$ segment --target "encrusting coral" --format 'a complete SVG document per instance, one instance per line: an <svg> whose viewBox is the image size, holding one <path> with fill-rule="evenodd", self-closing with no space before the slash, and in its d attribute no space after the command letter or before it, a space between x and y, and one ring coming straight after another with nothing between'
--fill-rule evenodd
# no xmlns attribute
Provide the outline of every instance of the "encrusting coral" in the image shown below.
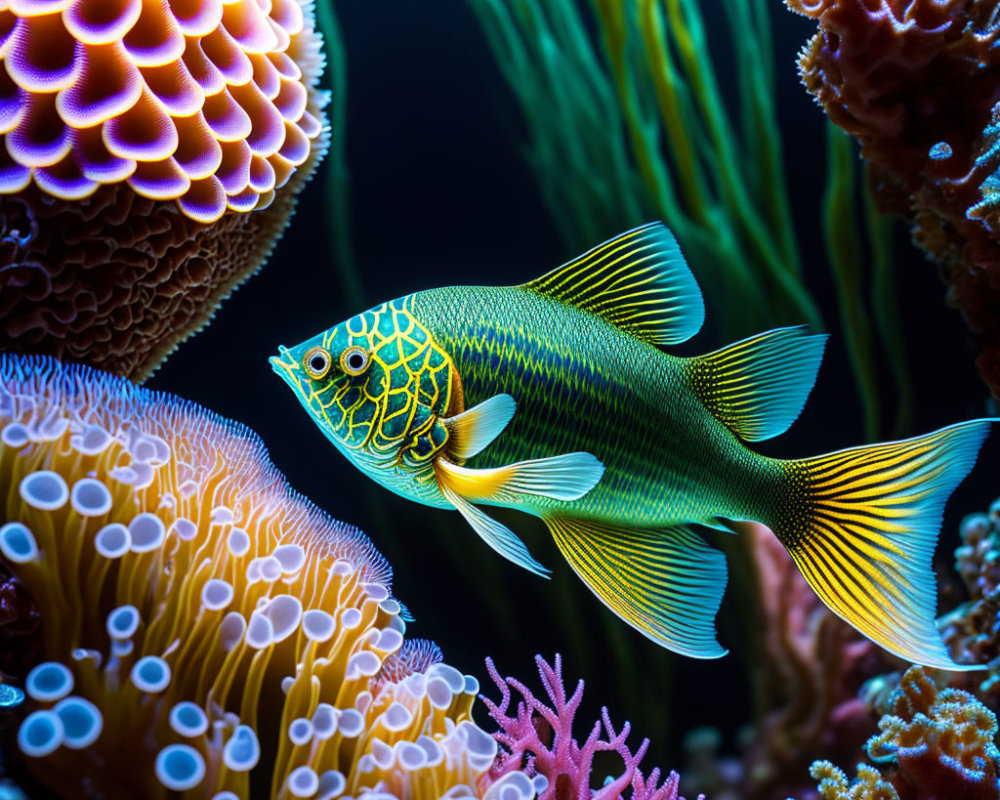
<svg viewBox="0 0 1000 800"><path fill-rule="evenodd" d="M990 665L987 672L975 671L948 677L950 685L969 690L994 711L1000 708L1000 578L1000 500L993 502L988 514L972 514L964 518L959 529L963 544L955 550L956 568L969 595L969 600L938 620L938 624L951 655L960 662Z"/></svg>
<svg viewBox="0 0 1000 800"><path fill-rule="evenodd" d="M43 660L21 664L19 676L29 699L19 707L16 758L40 782L62 797L145 798L350 797L432 798L470 796L495 759L496 742L468 718L479 684L441 661L439 650L425 641L404 642L400 604L389 595L390 568L362 533L334 521L289 488L255 435L194 405L82 366L65 366L48 357L0 356L0 560L40 613Z"/></svg>
<svg viewBox="0 0 1000 800"><path fill-rule="evenodd" d="M297 194L327 147L322 108L329 98L316 87L322 67L320 38L314 29L313 5L303 0L171 0L5 0L0 5L0 339L3 349L48 354L88 363L136 379L144 379L181 340L206 323L221 299L262 264L285 227Z"/></svg>
<svg viewBox="0 0 1000 800"><path fill-rule="evenodd" d="M1000 755L994 742L997 726L996 716L970 694L956 689L939 690L923 668L914 666L907 670L891 700L892 710L879 721L880 733L868 740L866 747L869 759L882 766L882 774L870 765L858 765L858 780L850 785L845 774L828 762L815 762L812 771L813 777L820 781L819 791L824 800L940 800L945 797L966 800L995 800L1000 797Z"/></svg>
<svg viewBox="0 0 1000 800"><path fill-rule="evenodd" d="M790 9L819 20L820 29L803 50L799 62L803 82L827 112L830 119L861 142L863 156L870 164L870 181L882 210L898 213L912 225L914 239L940 266L951 287L950 301L959 306L982 348L976 365L995 394L1000 394L1000 210L998 199L1000 148L996 147L1000 108L996 106L1000 69L1000 24L998 0L785 0Z"/></svg>
<svg viewBox="0 0 1000 800"><path fill-rule="evenodd" d="M483 696L483 701L490 715L501 729L494 735L500 746L499 754L487 780L494 783L484 797L502 797L497 791L505 782L520 787L520 795L530 797L530 784L542 800L619 800L684 800L678 796L679 776L674 771L660 784L660 771L656 768L646 777L638 768L649 744L645 739L634 753L625 743L631 728L627 721L616 734L606 707L581 746L573 736L573 722L582 698L584 683L579 681L572 695L567 697L561 670L561 658L557 654L552 666L540 656L536 656L536 665L550 705L537 699L523 683L512 678L501 678L492 661L487 661L488 672L502 695L498 704ZM600 788L594 789L592 772L594 755L604 751L617 752L625 766L621 775L607 777ZM512 688L522 697L515 708L511 710Z"/></svg>

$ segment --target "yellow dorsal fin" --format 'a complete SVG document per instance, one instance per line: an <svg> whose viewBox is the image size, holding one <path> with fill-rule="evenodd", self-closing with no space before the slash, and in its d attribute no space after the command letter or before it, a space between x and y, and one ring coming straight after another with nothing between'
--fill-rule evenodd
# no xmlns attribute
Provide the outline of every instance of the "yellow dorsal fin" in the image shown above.
<svg viewBox="0 0 1000 800"><path fill-rule="evenodd" d="M636 228L611 239L547 274L523 286L598 316L624 331L655 344L675 344L687 340L699 330L704 319L704 304L700 290L681 253L675 238L662 223L656 222Z"/></svg>

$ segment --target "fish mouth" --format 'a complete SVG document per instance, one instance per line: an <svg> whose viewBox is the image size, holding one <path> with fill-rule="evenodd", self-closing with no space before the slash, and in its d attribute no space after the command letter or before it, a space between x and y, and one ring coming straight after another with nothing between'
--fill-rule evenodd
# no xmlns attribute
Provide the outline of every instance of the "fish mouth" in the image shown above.
<svg viewBox="0 0 1000 800"><path fill-rule="evenodd" d="M279 356L273 356L268 359L273 371L280 377L295 391L301 393L301 389L296 374L299 366L286 347L279 345Z"/></svg>

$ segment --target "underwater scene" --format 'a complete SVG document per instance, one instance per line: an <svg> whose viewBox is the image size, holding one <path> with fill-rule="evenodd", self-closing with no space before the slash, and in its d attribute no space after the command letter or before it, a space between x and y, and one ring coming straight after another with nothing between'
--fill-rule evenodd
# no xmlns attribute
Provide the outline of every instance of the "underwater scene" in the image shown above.
<svg viewBox="0 0 1000 800"><path fill-rule="evenodd" d="M998 0L384 0L0 0L0 800L60 798L654 800L1000 800L1000 26Z"/></svg>

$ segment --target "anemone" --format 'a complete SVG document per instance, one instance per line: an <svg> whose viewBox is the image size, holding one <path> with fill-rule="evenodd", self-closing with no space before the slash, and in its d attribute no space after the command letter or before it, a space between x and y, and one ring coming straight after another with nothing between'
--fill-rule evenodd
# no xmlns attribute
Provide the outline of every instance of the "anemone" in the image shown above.
<svg viewBox="0 0 1000 800"><path fill-rule="evenodd" d="M6 490L0 517L0 560L39 608L43 643L37 663L23 663L19 682L26 694L16 735L18 760L42 783L60 796L146 797L318 797L432 797L472 795L496 755L496 742L469 719L479 683L440 661L440 651L427 641L404 641L405 622L390 589L391 569L362 533L327 516L287 485L253 432L184 401L82 366L65 366L51 358L0 355L0 485Z"/></svg>
<svg viewBox="0 0 1000 800"><path fill-rule="evenodd" d="M288 221L296 195L329 144L322 113L329 96L316 89L323 61L311 4L298 0L163 3L134 0L17 0L0 9L0 219L0 342L7 349L47 353L92 364L137 379L145 378L178 342L207 322L219 301L263 263Z"/></svg>

